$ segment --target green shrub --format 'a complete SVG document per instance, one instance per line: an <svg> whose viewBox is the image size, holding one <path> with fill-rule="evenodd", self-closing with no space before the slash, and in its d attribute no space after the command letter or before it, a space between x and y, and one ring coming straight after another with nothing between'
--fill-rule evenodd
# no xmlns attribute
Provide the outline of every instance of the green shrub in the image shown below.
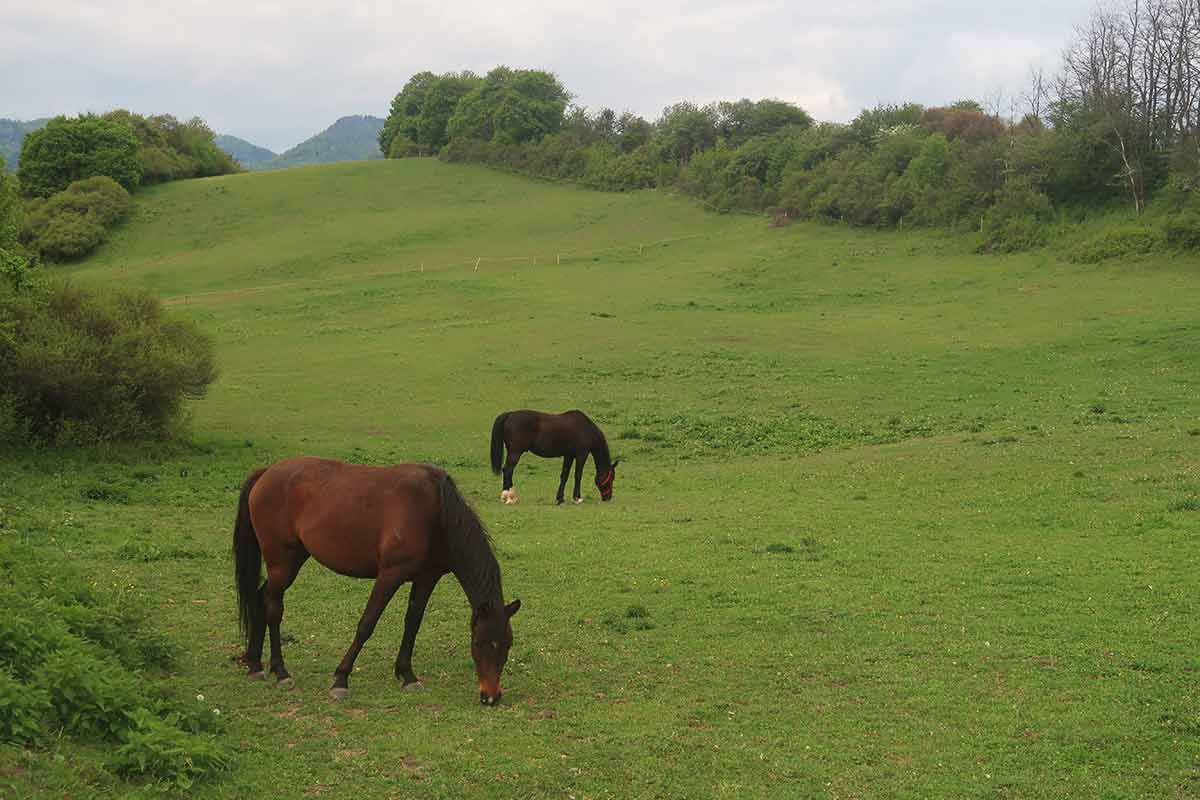
<svg viewBox="0 0 1200 800"><path fill-rule="evenodd" d="M1025 181L1013 181L1006 185L998 192L994 203L983 215L977 252L1018 252L1042 246L1047 242L1046 224L1054 217L1049 197Z"/></svg>
<svg viewBox="0 0 1200 800"><path fill-rule="evenodd" d="M26 743L38 739L42 734L44 721L51 707L50 698L44 690L29 686L17 680L12 674L5 670L0 670L0 742Z"/></svg>
<svg viewBox="0 0 1200 800"><path fill-rule="evenodd" d="M216 375L212 343L193 323L168 318L158 300L147 293L118 290L92 291L57 284L44 292L0 291L0 399L0 407L10 418L4 427L11 435L26 426L32 438L44 442L77 443L167 436L179 420L184 399L201 396Z"/></svg>
<svg viewBox="0 0 1200 800"><path fill-rule="evenodd" d="M113 754L108 765L117 774L128 777L150 777L169 783L173 788L184 790L191 788L196 781L227 770L232 762L228 749L213 738L183 729L178 714L168 714L165 719L145 709L137 709L125 714L128 726L121 735L122 743Z"/></svg>
<svg viewBox="0 0 1200 800"><path fill-rule="evenodd" d="M392 141L388 151L385 157L392 158L404 158L422 155L421 147L411 139L405 136L397 135Z"/></svg>
<svg viewBox="0 0 1200 800"><path fill-rule="evenodd" d="M30 203L22 235L23 241L44 258L56 261L67 261L81 258L96 249L106 238L107 230L127 215L131 202L128 192L110 178L99 176L71 183L67 189L45 200L36 200Z"/></svg>
<svg viewBox="0 0 1200 800"><path fill-rule="evenodd" d="M1069 260L1078 263L1092 264L1115 258L1123 258L1150 253L1162 248L1164 235L1162 231L1147 226L1125 226L1106 230L1072 247L1066 255Z"/></svg>
<svg viewBox="0 0 1200 800"><path fill-rule="evenodd" d="M1200 212L1190 210L1167 217L1164 226L1165 241L1171 246L1179 249L1190 250L1200 249Z"/></svg>
<svg viewBox="0 0 1200 800"><path fill-rule="evenodd" d="M95 656L80 646L73 645L55 651L40 665L34 679L34 685L48 694L51 703L53 724L69 734L89 739L115 740L128 725L125 713L145 702L140 695L137 677L113 659Z"/></svg>
<svg viewBox="0 0 1200 800"><path fill-rule="evenodd" d="M64 735L115 747L106 767L119 776L151 779L178 791L225 771L231 763L231 750L218 738L224 729L218 713L197 700L180 701L167 694L155 677L140 667L168 664L165 641L151 629L143 609L126 598L97 592L82 577L56 558L29 548L0 544L0 570L6 577L0 592L0 741L30 746Z"/></svg>

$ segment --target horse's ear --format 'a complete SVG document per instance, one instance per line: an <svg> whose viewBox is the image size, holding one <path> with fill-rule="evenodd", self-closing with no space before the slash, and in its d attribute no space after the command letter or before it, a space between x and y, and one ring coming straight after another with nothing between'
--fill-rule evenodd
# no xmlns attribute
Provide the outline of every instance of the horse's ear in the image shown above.
<svg viewBox="0 0 1200 800"><path fill-rule="evenodd" d="M504 609L506 617L510 618L516 615L516 613L520 610L521 604L521 600L517 599L506 605Z"/></svg>

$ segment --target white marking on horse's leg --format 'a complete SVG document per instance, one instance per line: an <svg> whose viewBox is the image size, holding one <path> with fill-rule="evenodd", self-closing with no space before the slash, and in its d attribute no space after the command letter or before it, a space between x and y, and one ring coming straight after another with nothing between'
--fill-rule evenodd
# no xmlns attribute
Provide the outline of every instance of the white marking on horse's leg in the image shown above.
<svg viewBox="0 0 1200 800"><path fill-rule="evenodd" d="M507 488L500 493L500 499L506 503L508 502L511 492Z"/></svg>
<svg viewBox="0 0 1200 800"><path fill-rule="evenodd" d="M578 505L583 503L584 501L582 497L578 498L573 499L574 504Z"/></svg>

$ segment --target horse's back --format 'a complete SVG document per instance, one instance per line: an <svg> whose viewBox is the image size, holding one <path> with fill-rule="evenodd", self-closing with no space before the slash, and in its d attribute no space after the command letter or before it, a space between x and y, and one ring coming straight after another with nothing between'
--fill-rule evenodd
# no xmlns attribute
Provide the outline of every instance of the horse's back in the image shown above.
<svg viewBox="0 0 1200 800"><path fill-rule="evenodd" d="M373 578L382 563L402 559L420 560L429 556L440 510L440 470L428 465L406 464L384 467L355 464L315 457L298 457L275 463L263 474L251 492L251 516L265 553L271 543L282 550L303 548L324 565L339 573Z"/></svg>

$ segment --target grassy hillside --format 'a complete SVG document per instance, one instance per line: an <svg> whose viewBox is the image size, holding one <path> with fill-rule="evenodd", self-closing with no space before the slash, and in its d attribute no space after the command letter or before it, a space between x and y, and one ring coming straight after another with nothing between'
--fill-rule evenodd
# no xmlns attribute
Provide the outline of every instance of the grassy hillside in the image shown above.
<svg viewBox="0 0 1200 800"><path fill-rule="evenodd" d="M150 597L184 656L173 679L221 709L241 754L233 778L188 796L377 797L1195 797L1200 753L1198 623L1200 326L1193 301L1200 263L1159 257L1087 267L1044 254L982 258L956 239L800 225L769 230L760 218L717 216L656 192L608 196L425 159L337 165L169 184L140 193L137 214L95 257L69 271L73 281L147 286L218 337L222 378L194 409L195 444L0 454L0 534L84 564L100 583ZM467 606L452 578L437 587L413 659L427 690L404 694L391 678L407 597L402 589L359 659L348 702L333 706L324 695L370 589L309 563L287 596L285 655L300 687L290 693L247 682L231 659L239 652L228 550L237 487L248 469L303 451L374 463L430 459L449 468L493 530L507 594L523 601L500 709L479 707L467 647ZM599 504L588 480L583 507L553 506L559 464L527 456L516 471L521 504L503 507L486 462L489 425L499 410L585 408L624 458L612 504ZM19 797L123 796L96 768L104 754L62 745L31 753L0 748L0 787Z"/></svg>

